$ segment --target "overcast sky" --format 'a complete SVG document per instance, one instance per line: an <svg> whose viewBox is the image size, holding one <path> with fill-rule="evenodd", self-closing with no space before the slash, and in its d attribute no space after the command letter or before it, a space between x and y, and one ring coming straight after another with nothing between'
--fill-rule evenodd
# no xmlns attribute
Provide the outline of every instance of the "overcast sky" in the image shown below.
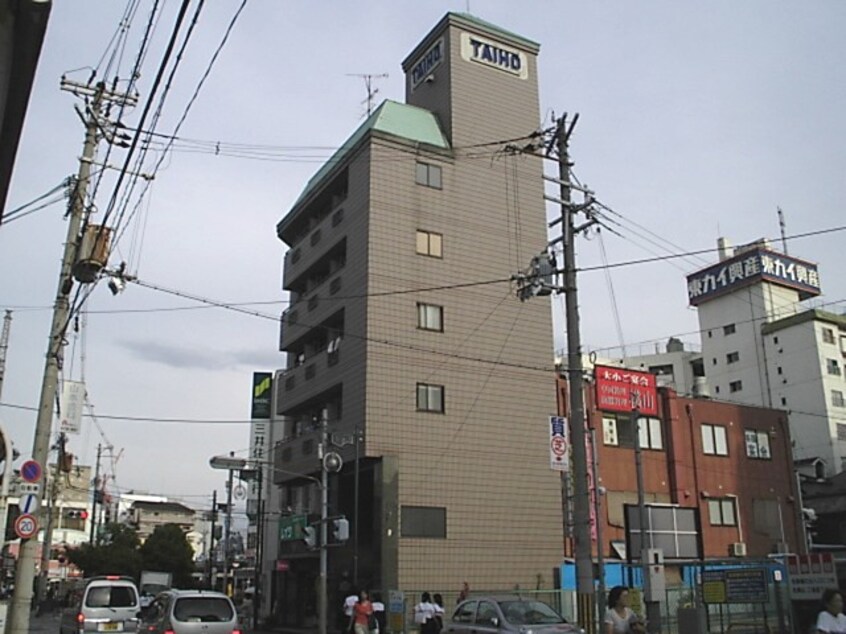
<svg viewBox="0 0 846 634"><path fill-rule="evenodd" d="M84 464L93 463L97 443L111 443L118 458L112 489L161 492L198 507L208 505L212 489L223 491L223 474L207 467L210 455L247 449L251 372L285 365L277 350L283 248L274 228L322 161L361 124L365 92L360 73L389 74L375 82L381 98L404 100L401 61L446 11L467 11L467 1L250 1L180 132L181 137L231 144L264 144L277 148L262 160L177 150L164 163L141 210L133 218L111 263L128 260L131 272L148 284L229 303L262 302L250 307L268 318L237 314L132 284L116 298L101 284L92 293L84 336L68 337L66 377L81 378L83 351L85 378L104 436L88 421L70 446ZM597 192L597 197L627 219L617 235L603 236L609 263L712 247L721 234L736 243L778 236L777 205L785 211L788 235L845 225L842 205L846 197L846 2L714 1L507 2L471 0L471 13L540 43L539 72L543 122L563 112L581 113L571 146L577 175ZM58 88L62 73L99 64L126 6L117 0L54 3L11 185L7 212L39 196L76 171L84 131L73 106L81 102ZM36 406L66 224L61 203L0 227L0 307L15 310L2 402L21 407ZM684 275L713 260L709 256L615 268L611 274L628 352L649 351L672 334L697 344L695 310L688 308ZM157 130L171 132L240 2L206 2ZM790 242L790 254L818 261L827 308L841 313L846 296L844 231ZM586 349L618 345L606 275L598 270L580 275L583 334ZM142 102L151 86L178 4L169 2L139 80ZM0 415L24 457L30 456L35 412L3 406ZM142 0L123 59L123 79L127 77L151 2ZM599 240L579 243L579 263L586 267L602 264ZM111 419L104 416L235 421L242 423L173 423ZM564 344L560 305L555 308L556 342ZM96 204L105 209L111 189L105 180ZM131 249L132 237L143 228L143 243ZM137 123L141 108L125 118L127 125ZM67 75L85 82L89 69ZM486 104L479 117L495 111L496 104Z"/></svg>

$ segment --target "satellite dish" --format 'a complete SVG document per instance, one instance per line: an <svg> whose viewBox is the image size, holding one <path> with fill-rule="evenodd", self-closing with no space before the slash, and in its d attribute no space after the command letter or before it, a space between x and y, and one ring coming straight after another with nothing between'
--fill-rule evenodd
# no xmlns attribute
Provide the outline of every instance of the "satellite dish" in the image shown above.
<svg viewBox="0 0 846 634"><path fill-rule="evenodd" d="M340 455L336 452L329 452L324 455L323 462L323 468L330 473L337 473L343 468L343 461Z"/></svg>

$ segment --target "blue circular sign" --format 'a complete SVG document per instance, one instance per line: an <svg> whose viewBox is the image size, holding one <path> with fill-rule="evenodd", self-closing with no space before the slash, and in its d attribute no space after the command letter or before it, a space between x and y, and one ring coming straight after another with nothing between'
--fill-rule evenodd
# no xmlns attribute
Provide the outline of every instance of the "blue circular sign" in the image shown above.
<svg viewBox="0 0 846 634"><path fill-rule="evenodd" d="M42 469L40 464L33 460L28 460L23 463L20 469L20 474L23 480L30 483L35 483L41 480L42 474Z"/></svg>

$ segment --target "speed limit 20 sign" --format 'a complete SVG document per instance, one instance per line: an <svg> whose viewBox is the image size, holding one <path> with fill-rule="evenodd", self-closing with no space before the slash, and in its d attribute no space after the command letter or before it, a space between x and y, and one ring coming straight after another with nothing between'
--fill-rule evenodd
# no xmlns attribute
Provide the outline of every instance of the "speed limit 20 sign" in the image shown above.
<svg viewBox="0 0 846 634"><path fill-rule="evenodd" d="M36 517L25 512L16 518L14 527L16 534L23 539L28 539L34 536L38 530L38 523Z"/></svg>

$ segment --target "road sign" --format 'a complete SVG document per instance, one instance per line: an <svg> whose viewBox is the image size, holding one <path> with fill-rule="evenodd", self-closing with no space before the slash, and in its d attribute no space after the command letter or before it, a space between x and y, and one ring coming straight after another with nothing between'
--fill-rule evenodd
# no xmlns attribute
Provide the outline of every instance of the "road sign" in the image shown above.
<svg viewBox="0 0 846 634"><path fill-rule="evenodd" d="M38 523L36 518L30 514L21 514L15 521L15 531L18 536L23 539L28 539L34 536L38 530Z"/></svg>
<svg viewBox="0 0 846 634"><path fill-rule="evenodd" d="M42 476L42 469L40 464L33 460L27 460L21 465L20 472L21 477L25 482L34 483L40 481Z"/></svg>
<svg viewBox="0 0 846 634"><path fill-rule="evenodd" d="M554 416L550 416L549 420L550 424L550 465L551 469L563 472L569 472L569 461L568 450L569 446L568 437L567 419L562 417Z"/></svg>
<svg viewBox="0 0 846 634"><path fill-rule="evenodd" d="M21 514L31 514L37 511L40 506L39 496L34 493L28 493L20 497L19 506Z"/></svg>

